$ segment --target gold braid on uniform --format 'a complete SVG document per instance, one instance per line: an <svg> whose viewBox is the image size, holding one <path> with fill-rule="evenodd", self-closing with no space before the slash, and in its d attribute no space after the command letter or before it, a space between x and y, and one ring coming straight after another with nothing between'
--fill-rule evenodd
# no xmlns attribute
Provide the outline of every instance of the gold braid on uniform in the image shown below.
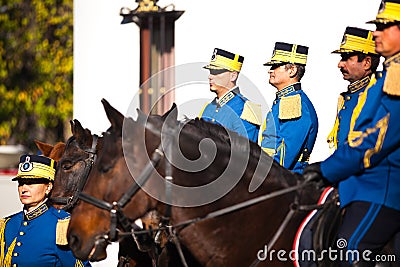
<svg viewBox="0 0 400 267"><path fill-rule="evenodd" d="M327 138L327 141L331 150L333 150L337 149L338 142L337 137L338 130L339 126L339 122L338 115L339 112L342 108L344 104L344 97L341 95L339 95L337 106L337 113L335 121L333 128Z"/></svg>
<svg viewBox="0 0 400 267"><path fill-rule="evenodd" d="M0 219L0 242L1 246L0 257L0 266L3 267L9 267L11 266L12 254L13 251L16 243L16 237L13 241L8 249L7 253L5 253L5 239L4 235L6 224L9 219Z"/></svg>
<svg viewBox="0 0 400 267"><path fill-rule="evenodd" d="M360 93L357 104L353 111L350 122L350 126L348 136L347 138L350 146L359 146L356 143L355 139L359 138L362 134L362 132L360 131L354 131L355 124L365 104L368 94L369 89L376 83L376 76L374 73L371 78L370 82L364 91L364 92Z"/></svg>
<svg viewBox="0 0 400 267"><path fill-rule="evenodd" d="M84 266L81 260L76 260L74 267L83 267Z"/></svg>
<svg viewBox="0 0 400 267"><path fill-rule="evenodd" d="M2 218L1 220L0 218L0 266L4 266L2 264L4 260L5 246L5 241L4 234L6 222L6 220Z"/></svg>

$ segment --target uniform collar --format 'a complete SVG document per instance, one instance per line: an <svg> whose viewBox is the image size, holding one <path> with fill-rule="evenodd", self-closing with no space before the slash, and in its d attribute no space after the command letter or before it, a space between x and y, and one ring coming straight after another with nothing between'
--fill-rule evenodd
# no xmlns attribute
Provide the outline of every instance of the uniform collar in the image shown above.
<svg viewBox="0 0 400 267"><path fill-rule="evenodd" d="M301 83L299 82L293 84L288 86L281 90L276 93L276 98L279 99L287 95L292 92L299 91L297 90L301 90Z"/></svg>
<svg viewBox="0 0 400 267"><path fill-rule="evenodd" d="M370 76L367 76L359 80L352 83L348 86L348 92L353 93L354 93L364 88L369 84L370 80Z"/></svg>
<svg viewBox="0 0 400 267"><path fill-rule="evenodd" d="M28 220L32 220L40 216L46 212L48 210L47 199L45 201L33 210L29 212L25 212L25 218Z"/></svg>
<svg viewBox="0 0 400 267"><path fill-rule="evenodd" d="M389 68L392 63L399 63L400 65L400 52L396 54L389 58L384 61L383 65L385 69Z"/></svg>
<svg viewBox="0 0 400 267"><path fill-rule="evenodd" d="M235 95L240 93L239 88L236 86L225 94L219 99L217 100L217 104L221 107L225 105L227 103L233 98L235 97Z"/></svg>

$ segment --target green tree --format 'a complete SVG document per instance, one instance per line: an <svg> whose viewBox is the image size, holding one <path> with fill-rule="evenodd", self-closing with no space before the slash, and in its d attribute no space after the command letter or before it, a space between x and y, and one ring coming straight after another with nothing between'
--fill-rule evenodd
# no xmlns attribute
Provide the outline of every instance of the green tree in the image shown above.
<svg viewBox="0 0 400 267"><path fill-rule="evenodd" d="M65 128L69 127L67 123L72 116L72 100L73 92L72 88L73 70L73 0L0 0L0 122L0 144L23 144L33 149L34 147L33 140L37 139L46 142L52 143L65 140L64 136Z"/></svg>

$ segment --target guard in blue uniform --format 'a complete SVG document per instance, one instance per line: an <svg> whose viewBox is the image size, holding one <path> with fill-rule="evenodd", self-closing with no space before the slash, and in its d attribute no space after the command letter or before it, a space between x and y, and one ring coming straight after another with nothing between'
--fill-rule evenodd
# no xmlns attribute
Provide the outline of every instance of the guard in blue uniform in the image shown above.
<svg viewBox="0 0 400 267"><path fill-rule="evenodd" d="M69 248L66 241L66 232L69 220L69 214L62 210L58 210L49 205L47 198L51 191L55 173L55 167L56 163L51 159L46 157L34 155L25 155L20 157L20 162L17 176L12 181L18 181L18 190L21 203L24 204L24 209L20 212L0 220L0 241L1 245L0 258L0 266L5 267L70 267L91 266L90 263L81 261L76 259Z"/></svg>
<svg viewBox="0 0 400 267"><path fill-rule="evenodd" d="M353 27L347 27L343 36L340 48L332 52L341 56L338 66L343 76L343 79L349 81L350 83L346 91L340 94L338 103L337 114L334 126L327 139L330 147L333 151L339 146L347 142L348 139L353 139L352 135L356 134L353 130L355 122L362 107L365 103L362 99L362 94L370 83L372 74L375 72L379 64L380 57L375 51L375 44L373 40L372 31ZM302 229L299 245L299 253L305 250L309 251L314 248L312 246L314 220L320 216L321 210L316 210L310 213L313 217L307 217L305 221L306 225ZM303 259L299 259L300 267L317 266L315 262ZM325 199L330 199L334 197L337 191L329 187L330 193ZM355 108L358 102L360 102L356 110Z"/></svg>
<svg viewBox="0 0 400 267"><path fill-rule="evenodd" d="M245 137L256 143L261 122L261 106L248 100L246 97L241 94L236 82L242 66L244 58L240 55L216 48L213 53L210 63L203 67L210 70L209 80L210 90L217 95L210 103L206 104L200 113L199 117L207 121L219 124Z"/></svg>
<svg viewBox="0 0 400 267"><path fill-rule="evenodd" d="M277 42L274 49L272 59L263 65L271 66L269 83L278 90L271 109L267 114L261 129L259 139L259 144L265 152L271 156L284 167L295 172L301 173L307 164L311 153L315 143L318 130L318 118L314 106L302 89L300 81L304 74L307 59L308 47L292 44Z"/></svg>
<svg viewBox="0 0 400 267"><path fill-rule="evenodd" d="M400 230L400 126L399 122L400 112L400 0L384 0L381 4L376 19L370 22L376 24L376 29L373 34L377 52L385 58L382 73L377 73L372 86L363 92L364 104L354 126L355 137L342 145L325 161L308 166L303 173L307 179L323 179L326 183L338 185L341 208L345 208L345 215L337 237L346 240L347 247L343 248L349 251L358 251L360 257L353 256L341 262L341 266L359 265L364 266L374 266L375 256L379 254L384 245ZM363 251L367 251L367 258L363 257Z"/></svg>
<svg viewBox="0 0 400 267"><path fill-rule="evenodd" d="M347 91L340 94L337 106L337 114L334 126L327 139L330 148L334 150L340 145L355 138L357 134L353 129L356 120L364 104L362 94L367 87L371 85L371 76L375 73L380 61L380 57L375 51L375 45L371 31L354 27L347 27L343 36L340 48L332 52L340 54L341 58L338 64L338 67L342 73L344 79L350 82ZM359 100L360 102L356 110L355 108Z"/></svg>

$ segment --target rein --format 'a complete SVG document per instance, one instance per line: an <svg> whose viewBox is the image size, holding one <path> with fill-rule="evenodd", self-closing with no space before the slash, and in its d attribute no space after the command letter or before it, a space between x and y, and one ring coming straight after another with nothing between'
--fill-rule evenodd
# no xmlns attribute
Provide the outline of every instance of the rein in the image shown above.
<svg viewBox="0 0 400 267"><path fill-rule="evenodd" d="M98 140L98 136L94 134L93 136L92 134L92 144L90 149L83 150L90 155L89 156L89 157L83 161L85 164L85 168L82 177L79 181L77 189L72 196L68 197L58 197L50 198L53 203L56 204L65 205L62 209L67 211L73 208L79 199L79 195L81 191L82 192L87 180L92 167L96 159L96 149Z"/></svg>
<svg viewBox="0 0 400 267"><path fill-rule="evenodd" d="M306 180L302 183L294 186L283 189L266 194L249 200L209 213L204 216L192 219L170 226L164 226L156 229L152 229L151 231L164 230L171 227L175 229L179 228L183 229L188 226L192 224L201 222L210 219L219 217L251 206L259 203L291 192L296 191L308 185L311 181ZM295 204L291 208L291 210L298 210L307 211L319 208L319 205L305 205L299 206ZM134 234L142 234L149 233L151 230L141 230L137 231L134 231ZM121 235L127 235L132 233L130 232L128 233L121 233Z"/></svg>

